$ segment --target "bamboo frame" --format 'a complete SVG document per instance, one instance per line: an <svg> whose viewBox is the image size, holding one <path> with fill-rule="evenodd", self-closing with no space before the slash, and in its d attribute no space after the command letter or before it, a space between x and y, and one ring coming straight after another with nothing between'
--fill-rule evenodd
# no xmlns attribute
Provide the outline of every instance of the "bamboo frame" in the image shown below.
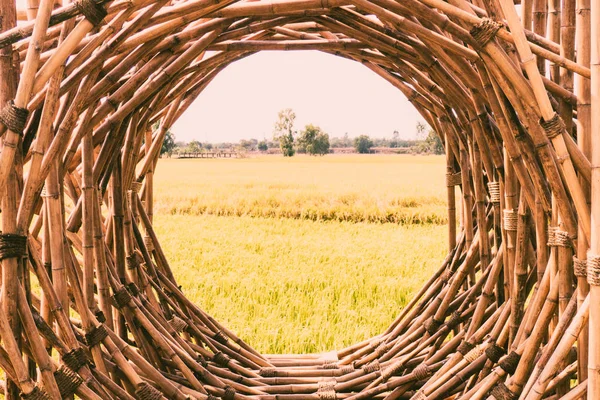
<svg viewBox="0 0 600 400"><path fill-rule="evenodd" d="M74 393L82 399L221 398L226 400L385 399L582 398L600 398L600 382L597 371L600 360L600 234L600 195L598 169L600 162L600 56L599 52L600 0L523 0L519 16L512 0L410 0L399 2L389 0L133 1L85 1L54 9L53 0L29 1L27 10L18 10L11 0L1 0L0 129L4 146L0 156L2 290L0 316L0 366L6 375L6 398L35 397L41 391L54 400ZM165 133L220 71L231 63L262 50L318 50L359 62L401 91L443 140L446 156L449 226L448 257L388 329L376 337L326 355L262 355L187 299L179 289L153 227L153 177ZM28 283L33 274L41 284L41 297L32 294ZM31 19L16 28L17 14ZM569 355L577 340L576 360ZM49 354L61 355L58 364Z"/></svg>

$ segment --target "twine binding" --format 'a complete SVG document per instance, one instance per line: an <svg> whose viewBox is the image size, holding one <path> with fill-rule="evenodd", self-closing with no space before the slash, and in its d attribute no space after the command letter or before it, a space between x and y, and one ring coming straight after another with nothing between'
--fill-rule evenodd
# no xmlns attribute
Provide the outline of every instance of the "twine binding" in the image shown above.
<svg viewBox="0 0 600 400"><path fill-rule="evenodd" d="M174 315L173 318L168 321L169 325L173 327L174 330L178 332L182 332L186 330L188 326L188 325L185 321L177 316Z"/></svg>
<svg viewBox="0 0 600 400"><path fill-rule="evenodd" d="M76 391L79 386L83 383L83 379L70 369L63 365L54 373L55 378L56 382L61 394L62 398L67 398L73 395Z"/></svg>
<svg viewBox="0 0 600 400"><path fill-rule="evenodd" d="M512 353L510 353L499 361L499 366L507 373L511 375L515 372L520 360L521 356L517 353L513 351L510 352Z"/></svg>
<svg viewBox="0 0 600 400"><path fill-rule="evenodd" d="M590 285L600 286L600 256L591 254L588 254L587 265L587 280Z"/></svg>
<svg viewBox="0 0 600 400"><path fill-rule="evenodd" d="M574 256L573 259L573 264L574 272L575 276L583 278L587 277L587 260L581 260Z"/></svg>
<svg viewBox="0 0 600 400"><path fill-rule="evenodd" d="M487 184L489 192L490 202L495 205L500 203L500 186L499 182L488 182Z"/></svg>
<svg viewBox="0 0 600 400"><path fill-rule="evenodd" d="M573 247L572 240L568 233L564 231L557 227L548 227L548 240L547 245L553 247L566 247L571 248Z"/></svg>
<svg viewBox="0 0 600 400"><path fill-rule="evenodd" d="M518 215L516 210L512 209L505 209L504 211L503 209L504 221L504 229L507 231L515 231L517 230L518 220Z"/></svg>
<svg viewBox="0 0 600 400"><path fill-rule="evenodd" d="M22 257L26 255L27 245L27 236L15 234L5 233L7 234L0 234L0 260L11 258L18 258Z"/></svg>
<svg viewBox="0 0 600 400"><path fill-rule="evenodd" d="M461 177L461 173L457 173L447 173L446 178L446 183L447 187L451 187L461 185L462 181Z"/></svg>
<svg viewBox="0 0 600 400"><path fill-rule="evenodd" d="M163 398L162 394L156 389L152 386L146 382L142 382L136 386L135 393L136 397L141 400L162 400Z"/></svg>
<svg viewBox="0 0 600 400"><path fill-rule="evenodd" d="M72 370L77 371L89 363L89 360L83 348L79 347L80 348L73 349L63 355L62 354L62 359L65 364Z"/></svg>
<svg viewBox="0 0 600 400"><path fill-rule="evenodd" d="M566 129L564 124L562 120L558 114L554 113L553 117L546 121L542 119L540 120L540 124L546 133L547 139L552 139L563 133L562 132Z"/></svg>
<svg viewBox="0 0 600 400"><path fill-rule="evenodd" d="M42 389L39 386L35 386L31 392L26 394L26 393L21 392L20 397L25 400L51 400L51 397Z"/></svg>
<svg viewBox="0 0 600 400"><path fill-rule="evenodd" d="M376 360L372 362L363 366L362 365L362 369L366 374L378 371L380 370L380 365L378 361Z"/></svg>
<svg viewBox="0 0 600 400"><path fill-rule="evenodd" d="M471 35L482 48L494 39L498 31L502 28L503 25L488 18L483 18L482 21L473 27L470 32Z"/></svg>
<svg viewBox="0 0 600 400"><path fill-rule="evenodd" d="M500 382L491 389L490 394L497 400L514 400L517 398L513 392L509 390L503 382Z"/></svg>
<svg viewBox="0 0 600 400"><path fill-rule="evenodd" d="M114 302L117 308L121 309L127 306L132 299L131 295L128 290L124 287L121 287L112 297Z"/></svg>
<svg viewBox="0 0 600 400"><path fill-rule="evenodd" d="M2 110L0 110L0 121L11 131L20 135L22 135L26 124L29 112L28 112L27 108L20 108L15 105L14 101L9 100Z"/></svg>
<svg viewBox="0 0 600 400"><path fill-rule="evenodd" d="M86 342L89 347L93 347L97 345L103 341L108 335L108 333L104 325L101 324L96 327L93 327L87 334L86 332L85 338Z"/></svg>
<svg viewBox="0 0 600 400"><path fill-rule="evenodd" d="M277 372L275 368L269 367L264 367L259 370L259 375L266 378L276 377L277 376Z"/></svg>
<svg viewBox="0 0 600 400"><path fill-rule="evenodd" d="M225 386L225 391L223 397L224 400L234 400L236 394L236 390L230 386Z"/></svg>
<svg viewBox="0 0 600 400"><path fill-rule="evenodd" d="M80 12L92 25L96 26L100 24L107 14L106 10L100 5L96 4L96 2L92 0L78 0L75 4L76 7Z"/></svg>
<svg viewBox="0 0 600 400"><path fill-rule="evenodd" d="M213 355L213 361L218 365L223 367L227 367L231 360L231 358L225 354L219 351Z"/></svg>
<svg viewBox="0 0 600 400"><path fill-rule="evenodd" d="M428 365L424 363L422 363L417 366L412 372L414 376L417 381L423 380L429 378L432 374L432 372Z"/></svg>
<svg viewBox="0 0 600 400"><path fill-rule="evenodd" d="M494 364L498 363L498 362L505 353L505 349L495 344L491 344L490 346L486 348L485 353L489 360L493 362Z"/></svg>

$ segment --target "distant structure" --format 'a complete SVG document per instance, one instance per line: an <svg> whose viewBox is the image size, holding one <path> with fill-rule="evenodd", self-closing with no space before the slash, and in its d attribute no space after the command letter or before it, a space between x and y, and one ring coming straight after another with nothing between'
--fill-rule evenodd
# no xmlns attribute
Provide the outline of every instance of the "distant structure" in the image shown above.
<svg viewBox="0 0 600 400"><path fill-rule="evenodd" d="M0 0L0 132L3 144L0 155L1 259L0 368L6 377L6 399L177 399L273 400L446 399L600 399L600 61L600 0L582 1L521 0L518 10L512 0L354 0L164 1L28 0L26 9L17 9L13 0ZM405 95L442 140L447 160L448 257L382 334L329 354L262 355L184 296L153 228L153 175L165 133L222 69L239 59L266 50L318 50L359 62L392 84ZM261 93L252 93L247 101L261 101Z"/></svg>

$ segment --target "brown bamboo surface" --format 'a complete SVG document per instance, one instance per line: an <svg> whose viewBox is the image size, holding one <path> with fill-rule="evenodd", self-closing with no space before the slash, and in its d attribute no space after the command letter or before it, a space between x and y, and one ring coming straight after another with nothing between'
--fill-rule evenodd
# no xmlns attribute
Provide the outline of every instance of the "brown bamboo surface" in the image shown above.
<svg viewBox="0 0 600 400"><path fill-rule="evenodd" d="M73 4L52 0L27 0L25 9L18 10L13 0L0 0L0 199L1 219L0 369L4 372L6 399L178 399L272 400L397 399L600 399L600 23L600 0L521 0L516 7L512 0L79 0ZM400 90L441 137L447 157L448 257L387 330L371 339L328 354L262 355L184 296L152 227L154 174L164 134L214 78L229 64L262 50L318 50L359 62ZM41 292L31 290L32 280L39 282Z"/></svg>

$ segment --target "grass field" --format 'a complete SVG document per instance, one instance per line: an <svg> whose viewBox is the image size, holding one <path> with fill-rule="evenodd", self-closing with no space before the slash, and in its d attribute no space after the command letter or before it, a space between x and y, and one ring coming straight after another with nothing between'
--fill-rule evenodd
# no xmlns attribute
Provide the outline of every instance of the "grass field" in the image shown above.
<svg viewBox="0 0 600 400"><path fill-rule="evenodd" d="M228 160L216 159L201 160L195 159L161 160L157 172L156 211L163 214L243 216L362 222L384 222L412 224L445 224L447 219L445 201L445 170L443 156L379 155L331 155L324 157L299 156L288 159L278 156L265 156L256 158Z"/></svg>
<svg viewBox="0 0 600 400"><path fill-rule="evenodd" d="M168 259L186 295L260 351L268 353L325 351L343 347L381 332L395 317L413 294L439 265L447 251L444 203L444 161L441 157L418 156L352 156L284 158L276 156L234 160L160 160L156 176L156 202L155 225ZM397 218L394 223L382 223L384 214L413 215L413 219Z"/></svg>

